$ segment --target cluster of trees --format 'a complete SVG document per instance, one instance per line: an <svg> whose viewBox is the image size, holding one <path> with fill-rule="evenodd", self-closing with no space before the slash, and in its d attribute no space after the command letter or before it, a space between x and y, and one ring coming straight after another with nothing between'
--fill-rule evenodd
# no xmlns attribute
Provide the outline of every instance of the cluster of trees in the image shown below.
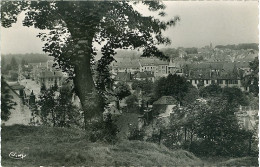
<svg viewBox="0 0 260 167"><path fill-rule="evenodd" d="M59 89L59 92L57 85L52 87L48 89L43 85L41 88L41 94L39 95L39 99L37 102L37 109L33 111L39 114L37 115L41 118L41 122L45 125L47 125L55 127L65 127L76 126L80 126L80 109L72 103L72 91L69 86L64 86ZM40 111L35 111L38 110Z"/></svg>
<svg viewBox="0 0 260 167"><path fill-rule="evenodd" d="M184 51L188 54L198 54L198 48L193 47L191 48L184 48Z"/></svg>
<svg viewBox="0 0 260 167"><path fill-rule="evenodd" d="M24 61L28 63L35 63L46 62L51 59L52 59L52 58L45 54L35 53L29 53L25 54L4 54L2 55L2 59L4 59L6 63L4 64L9 64L12 60L13 58L16 59L16 60L18 64L22 64L22 61Z"/></svg>
<svg viewBox="0 0 260 167"><path fill-rule="evenodd" d="M175 98L181 105L185 105L196 100L199 96L199 92L196 87L192 86L190 82L187 82L185 78L180 76L176 75L169 74L167 77L159 78L161 79L157 80L153 83L152 81L148 80L137 80L133 81L132 86L133 91L134 89L134 93L126 98L126 102L129 107L130 111L132 107L133 111L137 111L136 109L138 104L138 100L140 100L141 104L141 106L138 111L140 111L140 114L146 108L149 103L151 105L162 96L171 96Z"/></svg>
<svg viewBox="0 0 260 167"><path fill-rule="evenodd" d="M198 54L198 48L193 47L191 48L184 48L180 47L176 49L174 48L164 48L160 50L168 57L176 58L179 57L179 51L180 49L184 50L187 54Z"/></svg>
<svg viewBox="0 0 260 167"><path fill-rule="evenodd" d="M158 80L154 83L153 90L153 99L156 100L163 96L170 96L174 97L177 101L179 101L181 105L184 105L193 101L198 98L198 94L199 94L198 90L189 82L183 77L179 76L175 74L174 75L170 74L165 78L162 78Z"/></svg>
<svg viewBox="0 0 260 167"><path fill-rule="evenodd" d="M181 76L173 75L169 75L168 77L159 79L152 85L152 89L149 87L152 93L152 100L154 101L163 96L172 96L180 102L181 106L180 108L174 109L174 114L171 115L169 125L166 125L162 122L158 124L159 131L157 132L150 138L147 140L154 142L161 142L170 148L183 148L202 156L211 155L223 155L242 156L254 153L257 153L251 151L251 146L252 142L256 143L256 138L252 137L257 133L249 130L241 129L236 116L240 105L245 106L249 105L252 99L251 94L246 93L235 87L228 88L230 87L221 88L218 84L213 84L206 87L204 85L200 85L198 89L194 87ZM142 140L145 134L146 135L144 131L133 130L129 139ZM142 90L146 86L143 81L136 81L133 88Z"/></svg>
<svg viewBox="0 0 260 167"><path fill-rule="evenodd" d="M244 43L246 44L231 45L219 45L215 46L215 48L224 49L240 50L242 49L246 50L249 49L253 49L257 51L259 50L258 45L257 43Z"/></svg>
<svg viewBox="0 0 260 167"><path fill-rule="evenodd" d="M8 64L5 58L2 58L1 62L2 70L2 74L8 74L10 75L9 78L6 78L12 81L17 81L18 79L18 64L15 58L13 56Z"/></svg>
<svg viewBox="0 0 260 167"><path fill-rule="evenodd" d="M174 114L171 118L171 122L170 127L166 128L168 133L175 137L176 140L169 140L167 136L161 136L166 139L166 145L171 148L174 147L173 143L177 144L179 141L179 146L183 148L193 152L198 155L205 156L211 155L216 156L216 155L227 156L243 156L247 155L251 153L251 143L253 132L240 128L235 112L237 112L237 108L229 104L228 99L221 97L212 97L207 99L207 102L196 101L181 109L176 110Z"/></svg>

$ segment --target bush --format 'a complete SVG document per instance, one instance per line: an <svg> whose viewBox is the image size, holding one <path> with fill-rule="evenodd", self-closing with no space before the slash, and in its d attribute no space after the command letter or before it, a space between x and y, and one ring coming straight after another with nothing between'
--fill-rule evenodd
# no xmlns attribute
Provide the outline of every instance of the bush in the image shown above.
<svg viewBox="0 0 260 167"><path fill-rule="evenodd" d="M91 142L102 141L114 144L117 140L117 133L119 132L118 128L114 122L111 117L111 115L108 115L106 120L102 121L98 121L93 123L89 126L90 132L90 136L89 138Z"/></svg>
<svg viewBox="0 0 260 167"><path fill-rule="evenodd" d="M129 130L129 134L128 139L131 140L138 140L142 141L144 139L145 133L143 130L139 130L136 128L131 129Z"/></svg>

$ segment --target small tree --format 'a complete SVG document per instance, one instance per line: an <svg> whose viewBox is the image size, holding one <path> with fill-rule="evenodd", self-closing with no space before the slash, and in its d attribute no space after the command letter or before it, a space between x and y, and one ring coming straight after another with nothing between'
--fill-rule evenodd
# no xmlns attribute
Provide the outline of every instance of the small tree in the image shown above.
<svg viewBox="0 0 260 167"><path fill-rule="evenodd" d="M117 108L119 108L119 101L130 95L131 95L130 89L128 85L126 83L122 82L118 82L115 86L114 92L115 96L117 99Z"/></svg>
<svg viewBox="0 0 260 167"><path fill-rule="evenodd" d="M68 87L63 86L60 90L60 94L57 98L57 102L55 106L55 109L57 126L62 127L72 127L70 126L75 125L79 126L79 121L80 114L79 110L72 102L72 96L71 89Z"/></svg>
<svg viewBox="0 0 260 167"><path fill-rule="evenodd" d="M43 124L48 125L53 124L51 125L55 126L57 125L56 120L55 106L57 102L55 98L55 94L53 90L52 89L48 89L44 91L41 91L41 95L39 97L39 101L37 103L39 107L40 111L40 117L42 121Z"/></svg>
<svg viewBox="0 0 260 167"><path fill-rule="evenodd" d="M211 84L211 85L204 87L201 88L199 93L201 97L205 97L203 98L208 97L217 96L221 95L222 91L222 89L219 85L215 84Z"/></svg>
<svg viewBox="0 0 260 167"><path fill-rule="evenodd" d="M130 95L131 94L129 86L123 82L120 82L115 85L114 93L115 91L115 96L120 100L121 100L126 97Z"/></svg>
<svg viewBox="0 0 260 167"><path fill-rule="evenodd" d="M143 94L148 94L152 93L153 82L149 80L145 79L147 80L140 80L142 81L136 80L134 80L132 86L132 88L133 90L142 91L145 93Z"/></svg>
<svg viewBox="0 0 260 167"><path fill-rule="evenodd" d="M137 109L138 105L137 102L138 104L138 99L136 95L133 94L131 95L126 98L126 102L128 111L133 111Z"/></svg>
<svg viewBox="0 0 260 167"><path fill-rule="evenodd" d="M241 89L234 87L225 87L224 89L223 87L222 97L227 100L230 106L231 104L235 106L241 105L244 105L245 106L249 104L248 98L247 97L241 90Z"/></svg>
<svg viewBox="0 0 260 167"><path fill-rule="evenodd" d="M14 106L18 104L17 103L11 100L13 99L12 95L10 95L9 90L7 87L7 83L5 81L3 77L1 77L1 120L6 121L8 120L11 113L10 110L14 109Z"/></svg>
<svg viewBox="0 0 260 167"><path fill-rule="evenodd" d="M163 96L172 96L176 98L181 104L182 102L184 97L188 91L190 87L190 83L186 81L187 80L183 77L179 76L175 74L174 75L170 74L169 74L167 78L162 78L160 79L154 83L154 88L153 90L155 99L158 99Z"/></svg>

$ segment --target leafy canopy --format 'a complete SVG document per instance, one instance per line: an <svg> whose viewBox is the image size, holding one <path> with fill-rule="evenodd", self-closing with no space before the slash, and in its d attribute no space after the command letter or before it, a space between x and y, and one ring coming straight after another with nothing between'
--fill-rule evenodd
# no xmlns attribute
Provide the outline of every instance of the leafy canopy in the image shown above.
<svg viewBox="0 0 260 167"><path fill-rule="evenodd" d="M162 33L167 27L172 26L179 20L178 16L166 22L160 20L152 16L144 16L133 7L140 2L112 1L27 1L19 1L15 2L3 1L2 3L1 18L3 27L11 27L17 20L17 16L23 11L25 11L25 17L23 21L23 25L28 27L32 26L42 30L46 29L50 30L49 34L45 33L39 34L43 41L46 41L43 50L56 58L60 66L66 71L70 71L78 63L78 56L87 53L92 56L96 55L96 49L91 45L95 42L99 44L103 44L101 51L104 54L99 63L105 66L114 60L112 57L115 53L114 49L130 49L143 48L143 56L149 56L153 55L163 57L163 53L158 50L155 46L157 44L170 44L169 38L163 36ZM165 16L163 9L166 7L158 1L143 1L143 5L148 6L149 11L159 11L159 16ZM80 45L85 45L83 49Z"/></svg>
<svg viewBox="0 0 260 167"><path fill-rule="evenodd" d="M10 95L10 89L7 88L8 86L6 82L2 76L1 78L1 120L7 121L9 118L9 117L11 114L10 110L14 109L14 106L17 105L16 102L13 101L13 97L14 96Z"/></svg>

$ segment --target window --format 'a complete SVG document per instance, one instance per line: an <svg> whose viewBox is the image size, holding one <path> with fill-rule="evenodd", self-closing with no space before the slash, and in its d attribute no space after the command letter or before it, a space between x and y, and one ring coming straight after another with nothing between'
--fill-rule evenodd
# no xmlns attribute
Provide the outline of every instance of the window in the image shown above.
<svg viewBox="0 0 260 167"><path fill-rule="evenodd" d="M208 84L208 80L206 80L206 84Z"/></svg>
<svg viewBox="0 0 260 167"><path fill-rule="evenodd" d="M197 84L197 80L195 80L195 84Z"/></svg>
<svg viewBox="0 0 260 167"><path fill-rule="evenodd" d="M223 84L223 80L217 80L218 85L219 84Z"/></svg>

